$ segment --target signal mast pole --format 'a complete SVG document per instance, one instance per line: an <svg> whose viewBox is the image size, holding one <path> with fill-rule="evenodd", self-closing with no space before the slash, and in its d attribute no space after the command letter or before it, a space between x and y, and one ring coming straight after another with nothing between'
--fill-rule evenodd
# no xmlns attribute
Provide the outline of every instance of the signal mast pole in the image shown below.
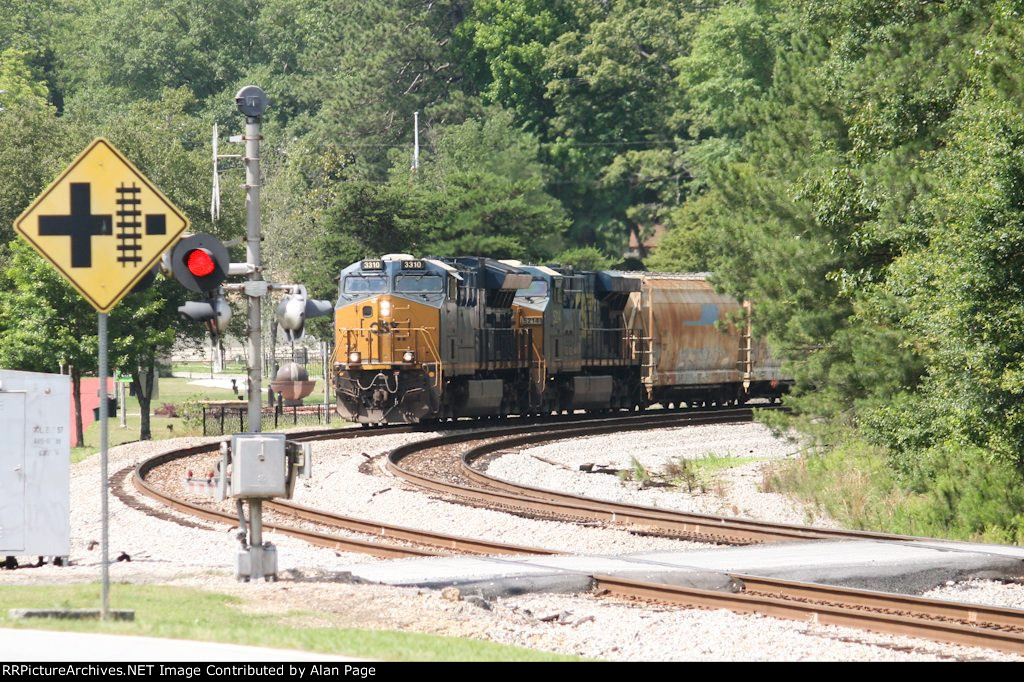
<svg viewBox="0 0 1024 682"><path fill-rule="evenodd" d="M262 344L261 333L261 299L267 292L268 287L262 276L261 265L260 186L259 149L261 137L261 118L269 101L263 90L256 86L246 86L239 91L235 98L237 107L246 117L244 166L246 171L247 240L246 244L247 262L253 267L244 290L248 300L248 431L254 433L261 432L261 395Z"/></svg>
<svg viewBox="0 0 1024 682"><path fill-rule="evenodd" d="M261 386L262 352L261 298L267 294L268 286L261 276L261 249L259 148L261 137L261 117L267 107L268 99L264 91L256 86L250 85L242 88L236 95L236 106L246 117L244 166L246 170L247 242L247 261L252 268L245 286L244 291L248 299L248 428L251 433L261 432ZM251 573L256 579L263 576L262 499L250 498L249 503L250 512L249 553L253 564Z"/></svg>

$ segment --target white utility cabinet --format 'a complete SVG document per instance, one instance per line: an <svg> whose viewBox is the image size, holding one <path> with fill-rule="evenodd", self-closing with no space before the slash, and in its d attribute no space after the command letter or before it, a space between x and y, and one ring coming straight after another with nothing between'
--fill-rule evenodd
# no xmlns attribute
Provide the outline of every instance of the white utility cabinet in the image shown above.
<svg viewBox="0 0 1024 682"><path fill-rule="evenodd" d="M70 553L70 496L71 382L69 376L0 369L0 557L22 555L56 557L67 557Z"/></svg>

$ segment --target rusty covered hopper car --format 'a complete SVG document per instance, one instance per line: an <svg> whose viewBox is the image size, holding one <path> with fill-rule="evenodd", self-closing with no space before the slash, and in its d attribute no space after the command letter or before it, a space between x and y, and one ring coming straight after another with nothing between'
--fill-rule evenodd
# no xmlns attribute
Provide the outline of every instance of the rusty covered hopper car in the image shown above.
<svg viewBox="0 0 1024 682"><path fill-rule="evenodd" d="M621 273L639 282L639 290L630 292L623 314L627 333L638 340L638 352L641 356L641 380L649 402L722 404L762 397L774 401L786 391L790 383L786 378L778 361L770 355L766 343L751 336L748 305L715 291L705 274Z"/></svg>

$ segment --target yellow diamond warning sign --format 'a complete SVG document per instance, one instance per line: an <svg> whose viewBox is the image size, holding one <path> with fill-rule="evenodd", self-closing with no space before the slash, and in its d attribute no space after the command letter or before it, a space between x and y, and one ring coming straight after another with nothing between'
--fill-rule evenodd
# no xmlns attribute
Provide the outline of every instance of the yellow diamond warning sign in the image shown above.
<svg viewBox="0 0 1024 682"><path fill-rule="evenodd" d="M101 313L106 313L150 270L168 248L176 242L189 225L188 219L130 162L105 139L98 138L21 214L14 224L14 229L59 270L66 279Z"/></svg>

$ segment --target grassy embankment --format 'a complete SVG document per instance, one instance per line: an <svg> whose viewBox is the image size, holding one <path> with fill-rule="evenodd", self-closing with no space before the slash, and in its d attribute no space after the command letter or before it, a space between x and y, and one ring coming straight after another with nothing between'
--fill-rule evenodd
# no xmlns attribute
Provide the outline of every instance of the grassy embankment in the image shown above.
<svg viewBox="0 0 1024 682"><path fill-rule="evenodd" d="M950 447L919 454L914 460L914 468L896 469L897 461L880 448L852 437L822 452L771 465L765 474L763 489L790 495L835 519L846 527L910 535L1019 545L1024 538L1024 482L1011 465L987 452L968 447Z"/></svg>
<svg viewBox="0 0 1024 682"><path fill-rule="evenodd" d="M99 603L99 585L0 586L0 626L157 637L272 647L395 661L523 661L580 660L572 657L476 640L392 631L366 630L343 627L338 614L313 610L291 611L284 614L253 613L245 610L243 600L233 596L180 587L114 584L111 588L111 608L135 610L135 620L131 622L63 621L15 621L6 616L9 608L97 608Z"/></svg>

